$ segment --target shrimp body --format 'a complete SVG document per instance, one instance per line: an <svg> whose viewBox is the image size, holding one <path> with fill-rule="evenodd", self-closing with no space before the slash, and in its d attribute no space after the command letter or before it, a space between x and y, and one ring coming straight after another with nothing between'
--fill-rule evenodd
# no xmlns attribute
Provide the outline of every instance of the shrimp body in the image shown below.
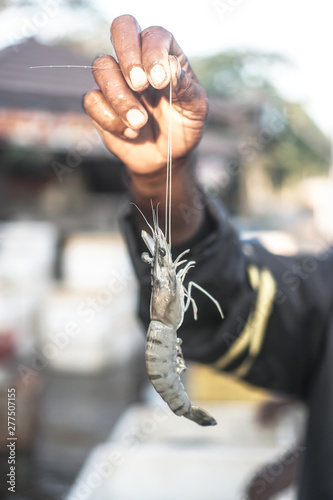
<svg viewBox="0 0 333 500"><path fill-rule="evenodd" d="M176 330L165 325L159 321L153 320L149 326L146 345L146 364L148 376L155 389L159 394L167 403L172 411L179 416L183 416L203 426L217 425L215 419L204 410L191 404L180 377L181 371L185 369L185 365L183 361L180 349L180 339L177 338Z"/></svg>
<svg viewBox="0 0 333 500"><path fill-rule="evenodd" d="M180 373L186 368L181 349L181 339L177 338L177 330L183 321L184 313L192 302L195 319L197 308L194 300L190 295L190 286L193 285L202 290L199 286L191 282L187 291L182 283L189 269L195 265L193 261L180 260L187 251L182 253L173 263L170 247L154 216L154 228L152 228L153 238L143 230L141 235L150 253L142 253L142 260L151 265L151 282L152 288L150 308L151 321L148 330L146 344L146 364L148 376L155 389L176 415L185 417L203 426L216 425L215 419L204 410L193 405L190 401L180 377ZM177 272L177 266L185 263L184 267ZM208 293L204 291L218 306L220 312L222 313L218 304Z"/></svg>
<svg viewBox="0 0 333 500"><path fill-rule="evenodd" d="M146 350L146 363L148 376L155 389L166 402L174 413L180 416L185 415L189 412L191 405L179 375L180 371L180 363L179 352L177 346L177 335L176 330L165 325L159 321L153 320L150 323L147 335Z"/></svg>

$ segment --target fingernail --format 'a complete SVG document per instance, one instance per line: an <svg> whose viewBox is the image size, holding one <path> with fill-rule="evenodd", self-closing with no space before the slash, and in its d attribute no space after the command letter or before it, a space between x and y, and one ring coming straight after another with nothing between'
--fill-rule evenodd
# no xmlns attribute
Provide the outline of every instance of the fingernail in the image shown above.
<svg viewBox="0 0 333 500"><path fill-rule="evenodd" d="M145 117L142 112L137 109L132 109L127 112L127 120L132 127L135 128L142 126L145 120Z"/></svg>
<svg viewBox="0 0 333 500"><path fill-rule="evenodd" d="M161 85L164 81L166 79L167 75L164 68L161 64L155 64L152 68L150 72L150 75L154 85L157 86Z"/></svg>
<svg viewBox="0 0 333 500"><path fill-rule="evenodd" d="M140 88L146 85L148 81L145 73L141 67L136 66L131 69L130 74L130 79L134 88Z"/></svg>
<svg viewBox="0 0 333 500"><path fill-rule="evenodd" d="M139 133L137 130L134 130L130 128L126 128L123 133L124 136L129 139L134 139L138 137Z"/></svg>

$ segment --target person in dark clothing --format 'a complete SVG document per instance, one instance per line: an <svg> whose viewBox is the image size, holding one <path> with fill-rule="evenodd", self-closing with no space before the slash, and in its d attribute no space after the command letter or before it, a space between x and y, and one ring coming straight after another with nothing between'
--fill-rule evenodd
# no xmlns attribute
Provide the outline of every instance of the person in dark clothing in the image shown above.
<svg viewBox="0 0 333 500"><path fill-rule="evenodd" d="M218 370L228 372L250 383L306 402L309 412L305 445L306 449L300 475L299 500L333 500L333 304L333 249L292 257L273 255L256 242L241 242L219 202L206 196L197 189L193 173L195 158L193 151L201 137L207 112L207 98L186 57L171 34L159 26L142 30L133 16L125 15L114 20L111 29L112 42L119 62L110 56L102 56L95 61L93 72L98 87L87 93L84 100L85 109L95 124L108 148L123 161L127 168L132 199L151 222L151 200L155 207L159 202L159 218L163 221L165 192L170 78L173 84L172 114L173 128L172 229L173 257L190 247L189 259L197 263L190 277L219 301L225 316L222 321L215 307L205 295L195 291L193 295L198 306L198 321L187 314L178 334L183 338L183 353L186 358L208 364ZM147 229L145 221L132 204L121 222L140 285L139 314L146 328L149 322L150 267L139 258L145 249L140 236L141 229Z"/></svg>

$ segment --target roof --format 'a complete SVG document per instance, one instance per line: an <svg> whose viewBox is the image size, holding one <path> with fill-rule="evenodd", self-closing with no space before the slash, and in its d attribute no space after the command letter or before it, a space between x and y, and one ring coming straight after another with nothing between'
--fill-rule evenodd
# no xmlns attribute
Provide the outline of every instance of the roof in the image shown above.
<svg viewBox="0 0 333 500"><path fill-rule="evenodd" d="M59 111L76 110L82 110L82 97L94 84L91 69L85 68L52 68L30 69L31 66L58 65L78 65L89 66L93 63L90 58L84 55L76 53L67 47L59 45L46 45L39 43L34 39L29 39L20 44L8 47L0 52L0 106L5 107L44 109Z"/></svg>

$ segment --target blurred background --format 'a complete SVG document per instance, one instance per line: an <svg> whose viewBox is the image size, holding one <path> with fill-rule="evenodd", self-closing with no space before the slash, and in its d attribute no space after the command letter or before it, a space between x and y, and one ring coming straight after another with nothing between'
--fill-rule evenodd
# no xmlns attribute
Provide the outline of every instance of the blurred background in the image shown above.
<svg viewBox="0 0 333 500"><path fill-rule="evenodd" d="M109 23L120 14L135 14L142 28L158 23L171 31L189 58L200 81L209 94L210 108L206 131L198 151L197 177L204 190L221 198L242 238L257 236L272 252L290 254L304 250L314 255L332 243L333 181L331 97L332 77L329 73L330 48L327 39L332 7L324 0L306 6L300 0L275 4L257 0L169 1L164 7L149 0L138 2L124 0L117 5L101 0L47 0L2 0L0 7L0 277L0 375L1 475L7 474L7 388L16 387L17 457L17 499L64 499L77 477L88 477L81 467L92 467L97 458L85 461L96 445L125 436L126 431L155 420L150 413L136 413L134 405L152 397L147 390L143 353L144 336L135 316L136 281L116 222L128 201L123 164L106 149L82 109L82 96L94 84L90 68L29 68L37 66L56 65L90 66L97 55L113 52L109 40ZM257 405L273 396L244 386L192 364L186 379L189 395L213 405L218 414L230 424L230 433L216 435L212 441L232 447L233 452L224 457L227 469L235 456L232 472L228 471L230 490L223 498L236 498L233 484L242 489L239 478L250 474L255 449L259 460L273 455L295 436L295 428L299 427L299 408L294 409L267 432L252 428ZM150 498L149 493L131 496L118 476L119 488L109 485L108 494L115 500ZM91 489L84 498L103 499L102 486ZM237 420L249 431L245 438L232 424ZM162 442L180 438L164 428ZM143 437L134 433L140 443L151 440L154 433L146 431ZM126 470L128 479L138 467L141 459ZM192 443L205 438L200 434L186 436ZM2 481L2 498L13 496ZM146 456L158 464L152 448ZM84 493L74 491L72 498L83 498ZM250 456L244 456L244 441ZM256 445L261 438L264 451Z"/></svg>

